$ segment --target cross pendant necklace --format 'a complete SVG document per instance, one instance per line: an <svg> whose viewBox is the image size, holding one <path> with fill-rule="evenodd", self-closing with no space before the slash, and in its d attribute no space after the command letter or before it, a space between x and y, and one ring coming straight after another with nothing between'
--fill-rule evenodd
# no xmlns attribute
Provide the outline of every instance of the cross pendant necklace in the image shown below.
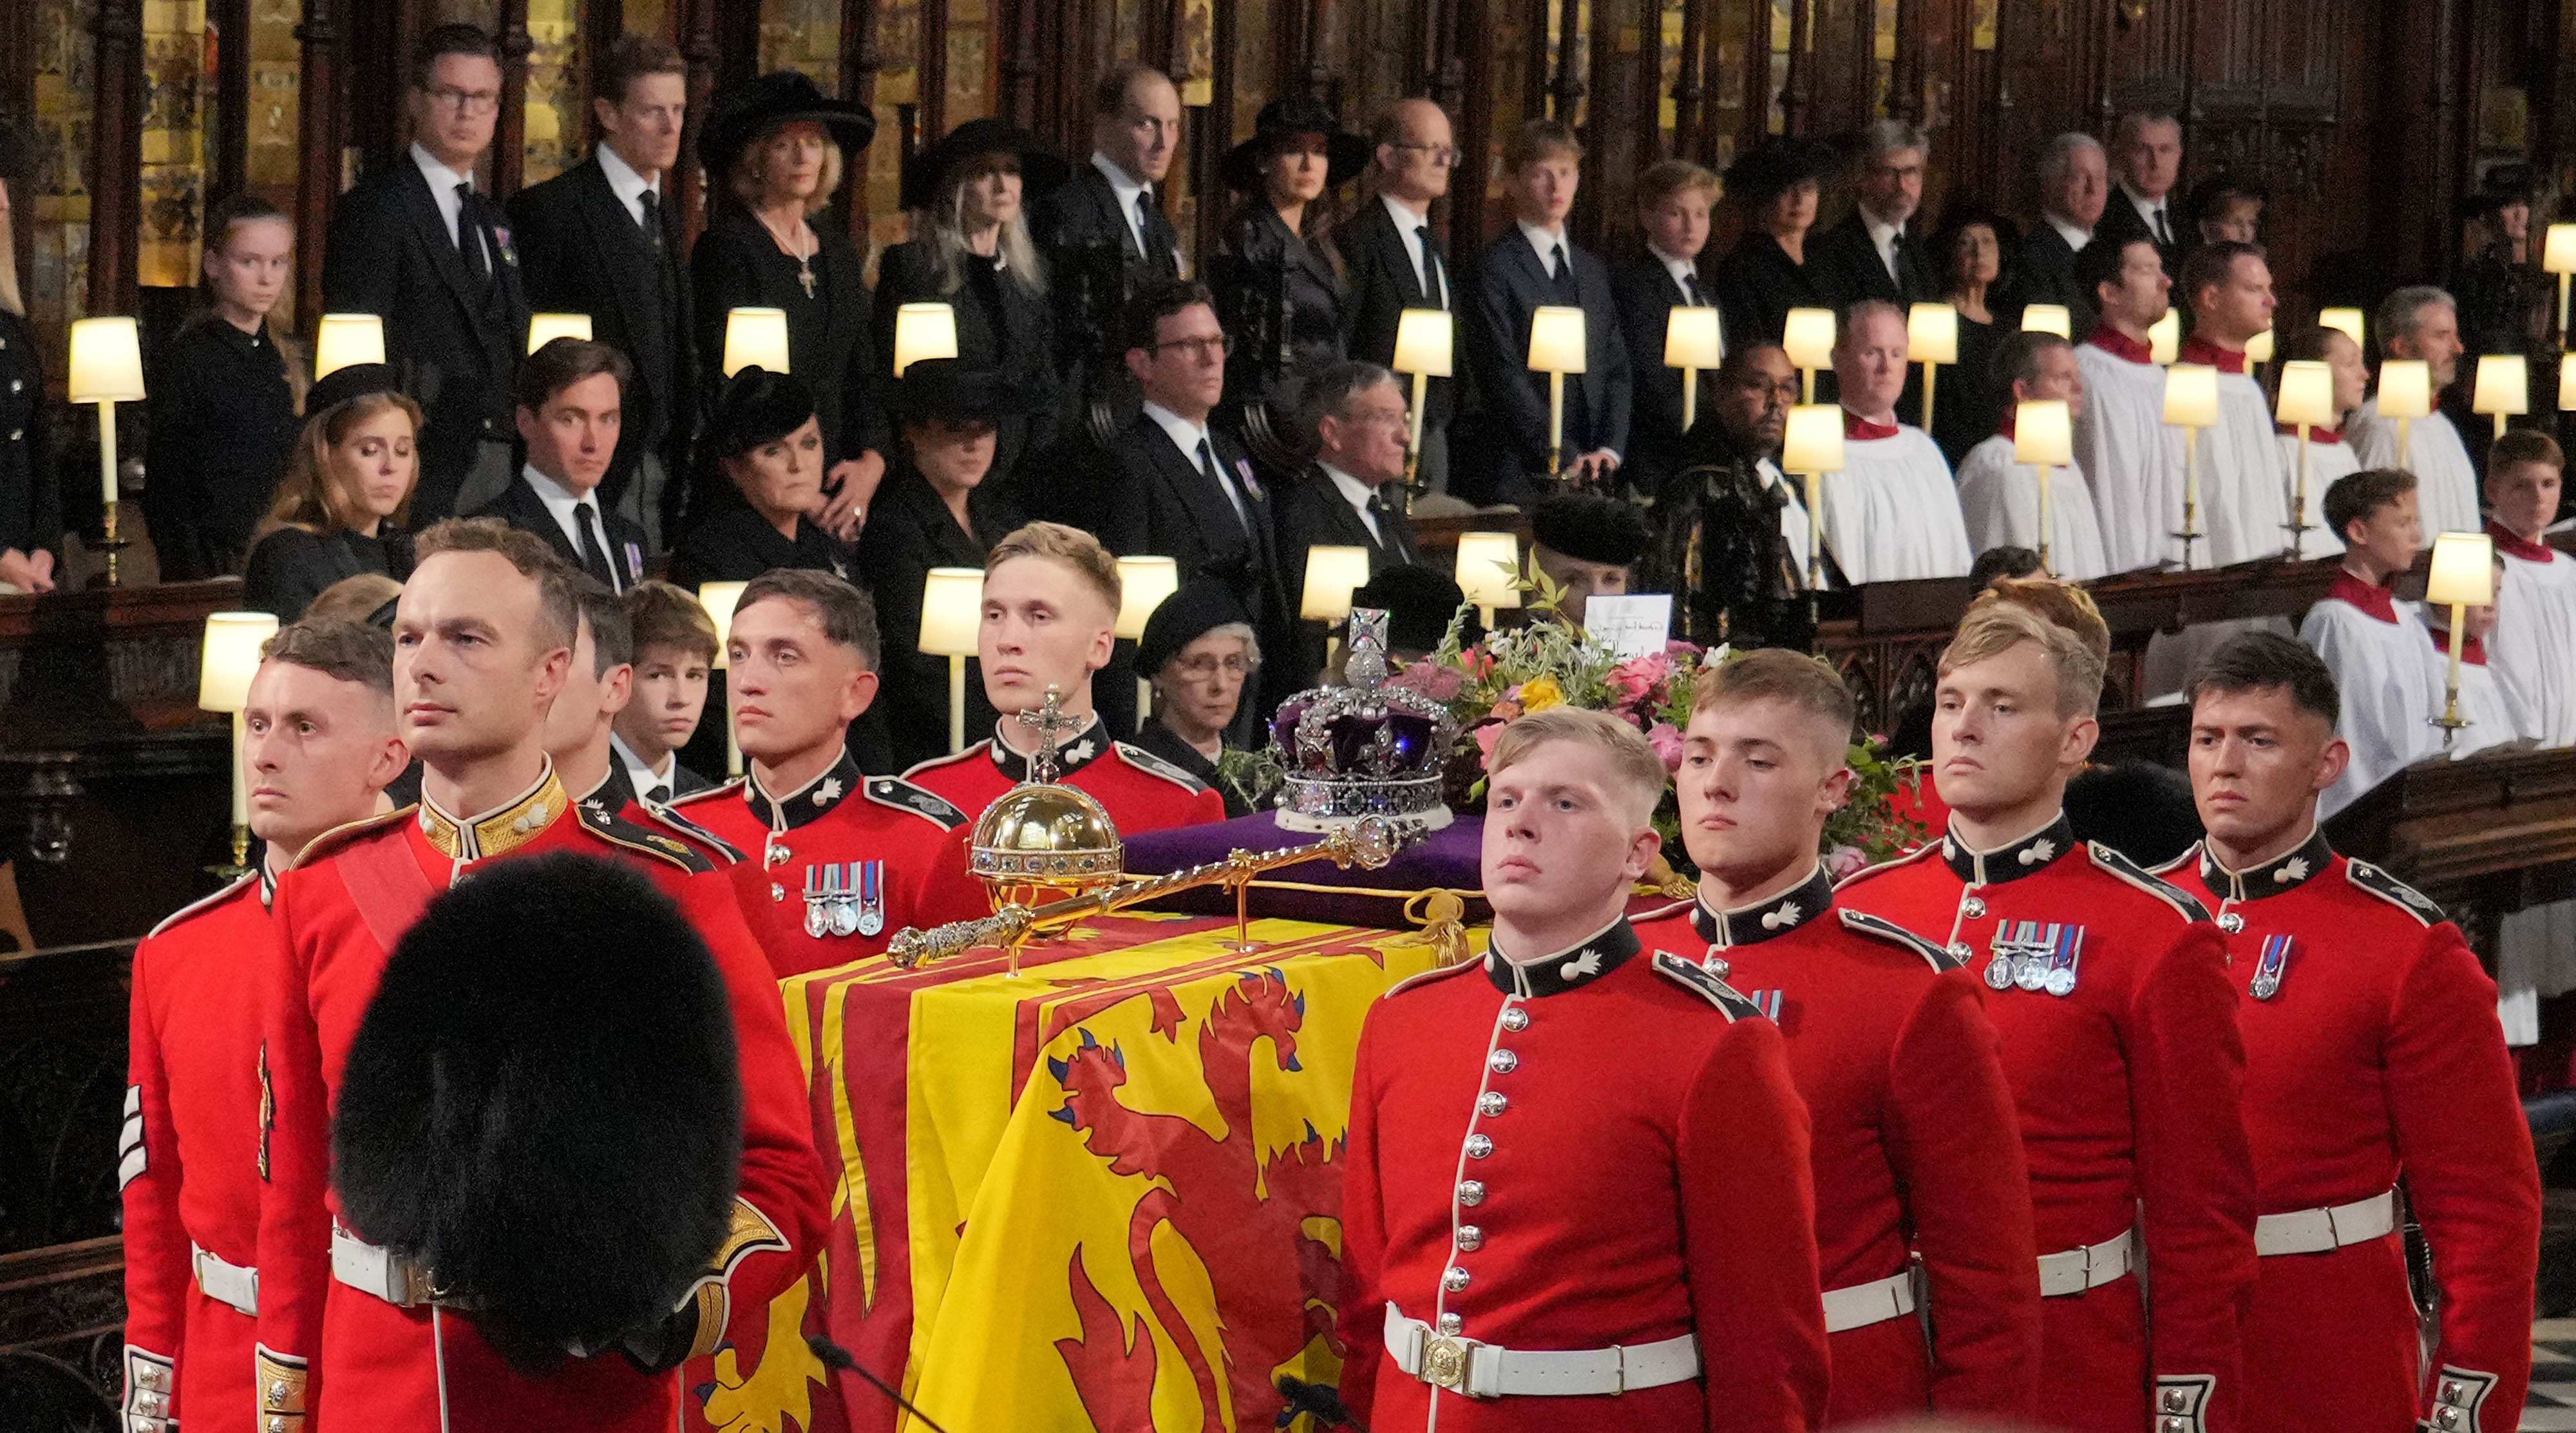
<svg viewBox="0 0 2576 1433"><path fill-rule="evenodd" d="M761 217L764 227L768 228L783 251L798 260L799 266L798 278L806 297L810 300L815 296L816 277L810 265L810 260L815 250L819 248L819 239L811 249L804 244L805 227L802 220L798 221L798 241L791 244L780 234L764 213Z"/></svg>

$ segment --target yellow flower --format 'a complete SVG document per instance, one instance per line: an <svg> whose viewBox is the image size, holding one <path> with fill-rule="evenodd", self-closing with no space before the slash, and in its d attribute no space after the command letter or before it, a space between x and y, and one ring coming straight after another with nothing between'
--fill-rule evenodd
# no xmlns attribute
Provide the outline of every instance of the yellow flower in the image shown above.
<svg viewBox="0 0 2576 1433"><path fill-rule="evenodd" d="M1536 712L1562 705L1564 701L1563 691L1553 677L1541 676L1526 683L1520 689L1519 700L1524 712Z"/></svg>

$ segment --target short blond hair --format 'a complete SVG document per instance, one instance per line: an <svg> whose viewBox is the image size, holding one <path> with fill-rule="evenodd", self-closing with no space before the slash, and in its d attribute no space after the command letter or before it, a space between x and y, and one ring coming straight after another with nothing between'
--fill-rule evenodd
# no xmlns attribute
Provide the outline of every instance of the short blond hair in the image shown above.
<svg viewBox="0 0 2576 1433"><path fill-rule="evenodd" d="M2096 714L2104 678L2104 663L2076 633L2054 623L2029 606L2007 599L1974 605L1940 658L1937 673L1945 679L1958 668L1994 657L2026 642L2039 646L2052 669L2058 690L2057 710L2061 718Z"/></svg>
<svg viewBox="0 0 2576 1433"><path fill-rule="evenodd" d="M1114 620L1122 605L1122 584L1115 558L1089 533L1066 524L1042 521L1029 523L1007 535L990 549L984 569L988 577L1007 561L1029 557L1049 559L1069 569L1105 603Z"/></svg>
<svg viewBox="0 0 2576 1433"><path fill-rule="evenodd" d="M2112 643L2108 626L2088 592L2064 582L2046 578L1998 578L1972 601L1972 607L1995 602L2015 603L2030 609L2046 620L2066 630L2088 648L2107 670Z"/></svg>
<svg viewBox="0 0 2576 1433"><path fill-rule="evenodd" d="M1627 788L1634 822L1641 827L1649 823L1669 777L1663 762L1637 727L1606 713L1561 706L1518 717L1506 725L1487 764L1488 778L1497 777L1541 747L1554 742L1573 742L1607 755L1619 784Z"/></svg>
<svg viewBox="0 0 2576 1433"><path fill-rule="evenodd" d="M1637 181L1634 203L1641 213L1657 207L1677 193L1687 190L1697 190L1713 202L1721 190L1717 175L1697 164L1684 159L1667 159L1659 161L1646 169Z"/></svg>
<svg viewBox="0 0 2576 1433"><path fill-rule="evenodd" d="M745 207L756 207L767 182L759 158L760 151L792 120L784 120L765 126L735 154L726 178L729 191ZM843 149L827 127L823 127L823 158L817 188L804 202L807 217L820 213L837 199L845 164Z"/></svg>
<svg viewBox="0 0 2576 1433"><path fill-rule="evenodd" d="M1695 719L1702 711L1757 701L1778 701L1813 719L1819 729L1832 729L1837 735L1828 753L1835 765L1847 764L1847 749L1857 712L1856 703L1842 677L1825 660L1788 649L1768 648L1750 651L1702 669L1694 684L1691 714Z"/></svg>

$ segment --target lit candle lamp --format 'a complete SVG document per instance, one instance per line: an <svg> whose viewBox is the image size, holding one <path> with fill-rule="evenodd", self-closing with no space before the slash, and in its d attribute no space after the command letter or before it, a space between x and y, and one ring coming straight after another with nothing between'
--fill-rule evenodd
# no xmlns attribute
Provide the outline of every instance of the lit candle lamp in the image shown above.
<svg viewBox="0 0 2576 1433"><path fill-rule="evenodd" d="M1584 374L1587 366L1587 340L1584 311L1578 307L1547 305L1534 310L1526 365L1529 370L1549 374L1550 418L1547 475L1552 478L1558 476L1562 467L1564 386L1567 374Z"/></svg>
<svg viewBox="0 0 2576 1433"><path fill-rule="evenodd" d="M1956 308L1948 303L1914 303L1908 313L1908 360L1923 364L1924 394L1922 424L1927 431L1933 427L1936 390L1936 370L1940 364L1957 362L1958 316Z"/></svg>
<svg viewBox="0 0 2576 1433"><path fill-rule="evenodd" d="M1309 547L1299 614L1302 619L1323 622L1329 627L1325 667L1332 667L1341 638L1339 629L1351 612L1354 590L1369 581L1368 550L1359 546L1321 545Z"/></svg>
<svg viewBox="0 0 2576 1433"><path fill-rule="evenodd" d="M231 807L232 842L230 867L215 868L215 873L234 880L246 873L250 832L248 824L245 715L249 688L261 662L261 648L279 629L278 619L270 613L237 611L209 613L203 635L198 706L205 711L229 714L231 721Z"/></svg>
<svg viewBox="0 0 2576 1433"><path fill-rule="evenodd" d="M532 354L554 339L567 337L589 342L594 337L591 317L586 313L534 313L530 318L526 352Z"/></svg>
<svg viewBox="0 0 2576 1433"><path fill-rule="evenodd" d="M2448 674L2444 714L2431 722L2443 729L2446 750L2466 721L2460 717L2458 700L2467 608L2487 605L2493 601L2493 540L2484 533L2442 533L2435 538L2425 600L2449 608Z"/></svg>
<svg viewBox="0 0 2576 1433"><path fill-rule="evenodd" d="M123 316L77 319L70 330L67 393L73 403L97 403L107 584L116 584L118 553L123 545L118 538L118 503L116 403L143 400L146 396L136 319Z"/></svg>
<svg viewBox="0 0 2576 1433"><path fill-rule="evenodd" d="M730 627L734 612L748 583L739 581L707 582L699 589L698 600L711 620L716 632L716 657L713 665L716 670L729 670L728 652ZM743 758L733 720L733 705L728 684L724 722L727 742L727 769L729 777L743 775Z"/></svg>
<svg viewBox="0 0 2576 1433"><path fill-rule="evenodd" d="M361 364L380 364L386 361L382 318L374 313L322 314L315 334L315 381L341 368Z"/></svg>
<svg viewBox="0 0 2576 1433"><path fill-rule="evenodd" d="M2558 323L2563 347L2565 347L2570 314L2570 275L2576 275L2576 223L2555 223L2546 227L2541 267L2543 271L2556 275L2558 282Z"/></svg>
<svg viewBox="0 0 2576 1433"><path fill-rule="evenodd" d="M1497 610L1522 606L1519 579L1520 557L1516 535L1511 532L1470 531L1459 534L1454 576L1466 599L1479 609L1481 623L1491 631Z"/></svg>
<svg viewBox="0 0 2576 1433"><path fill-rule="evenodd" d="M2198 431L2218 422L2217 370L2207 365L2173 364L2167 370L2163 417L2165 423L2185 429L2186 461L2186 482L2181 530L2171 534L2183 543L2182 565L2190 567L2192 544L2201 536L2196 527L2199 492L2196 456Z"/></svg>
<svg viewBox="0 0 2576 1433"><path fill-rule="evenodd" d="M2171 366L2177 360L2180 337L2180 323L2178 313L2170 307L2162 317L2150 326L2148 333L2152 363Z"/></svg>
<svg viewBox="0 0 2576 1433"><path fill-rule="evenodd" d="M1682 429L1687 432L1695 425L1697 380L1701 371L1719 368L1723 358L1722 326L1718 309L1706 306L1676 306L1668 312L1664 365L1682 370Z"/></svg>
<svg viewBox="0 0 2576 1433"><path fill-rule="evenodd" d="M977 654L981 615L982 569L967 567L933 567L926 575L917 647L923 654L946 657L949 671L948 737L951 754L965 747L966 659Z"/></svg>
<svg viewBox="0 0 2576 1433"><path fill-rule="evenodd" d="M2032 466L2037 483L2038 550L2043 571L2053 576L2051 557L2053 532L2051 494L2055 467L2072 463L2071 416L2066 400L2023 400L2016 407L2014 440L2014 462Z"/></svg>
<svg viewBox="0 0 2576 1433"><path fill-rule="evenodd" d="M2331 307L2320 310L2317 321L2319 326L2343 332L2359 347L2366 347L2364 338L2366 327L2363 311L2357 307Z"/></svg>
<svg viewBox="0 0 2576 1433"><path fill-rule="evenodd" d="M2067 306L2052 304L2032 304L2025 307L2021 325L2021 331L2049 333L2071 340L2071 315Z"/></svg>
<svg viewBox="0 0 2576 1433"><path fill-rule="evenodd" d="M2495 436L2501 438L2506 432L2508 417L2528 413L2528 367L2524 356L2516 354L2490 354L2479 357L2471 407L2474 413L2492 415Z"/></svg>
<svg viewBox="0 0 2576 1433"><path fill-rule="evenodd" d="M1454 320L1451 314L1441 309L1407 308L1400 314L1391 368L1412 378L1406 480L1409 488L1417 483L1429 378L1454 376Z"/></svg>
<svg viewBox="0 0 2576 1433"><path fill-rule="evenodd" d="M1129 641L1140 640L1153 611L1178 590L1179 582L1176 560L1170 557L1146 555L1117 558L1121 586L1121 604L1115 626L1115 636ZM1140 731L1151 710L1151 688L1149 676L1138 675L1138 727Z"/></svg>
<svg viewBox="0 0 2576 1433"><path fill-rule="evenodd" d="M2295 426L2298 438L2298 456L2288 531L2292 540L2292 560L2304 560L2303 537L2314 526L2308 522L2308 477L2310 434L2315 427L2331 427L2334 420L2332 368L2323 361L2295 359L2283 366L2275 415L2278 422Z"/></svg>
<svg viewBox="0 0 2576 1433"><path fill-rule="evenodd" d="M2275 331L2269 328L2249 338L2245 350L2249 371L2259 379L2261 367L2273 361L2275 354Z"/></svg>
<svg viewBox="0 0 2576 1433"><path fill-rule="evenodd" d="M2398 425L2397 463L2412 471L2411 438L2411 421L2429 416L2431 409L2431 393L2428 364L2425 360L2387 359L2380 366L2375 402L2378 416L2397 419Z"/></svg>
<svg viewBox="0 0 2576 1433"><path fill-rule="evenodd" d="M943 302L918 302L901 304L896 312L892 366L894 376L900 378L911 363L928 359L950 359L958 356L958 343L954 308Z"/></svg>
<svg viewBox="0 0 2576 1433"><path fill-rule="evenodd" d="M1792 408L1788 417L1780 465L1783 471L1803 477L1810 532L1809 585L1811 593L1823 588L1823 475L1841 471L1845 462L1843 416L1838 405L1803 404Z"/></svg>
<svg viewBox="0 0 2576 1433"><path fill-rule="evenodd" d="M1836 317L1833 310L1822 308L1792 308L1786 313L1782 347L1790 362L1801 371L1803 380L1802 403L1813 404L1816 372L1831 366L1836 337Z"/></svg>
<svg viewBox="0 0 2576 1433"><path fill-rule="evenodd" d="M729 378L745 367L758 366L776 374L790 372L790 352L785 310L766 307L739 307L728 310L721 365L724 376Z"/></svg>

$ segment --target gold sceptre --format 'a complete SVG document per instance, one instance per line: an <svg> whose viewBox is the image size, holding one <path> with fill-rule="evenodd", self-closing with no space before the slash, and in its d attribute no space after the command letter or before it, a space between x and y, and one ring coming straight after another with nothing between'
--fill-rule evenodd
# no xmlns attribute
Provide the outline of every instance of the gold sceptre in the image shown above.
<svg viewBox="0 0 2576 1433"><path fill-rule="evenodd" d="M1019 975L1020 949L1035 935L1064 928L1087 916L1107 913L1187 889L1220 884L1230 887L1236 896L1236 930L1228 950L1242 954L1259 948L1248 940L1248 887L1257 876L1276 869L1328 858L1341 868L1380 869L1422 832L1417 823L1372 817L1335 831L1316 843L1261 852L1235 851L1226 858L1158 876L1130 881L1036 906L1010 905L988 917L952 923L928 930L906 927L891 940L886 955L897 968L908 970L955 957L975 948L998 947L1006 952L1010 977Z"/></svg>

